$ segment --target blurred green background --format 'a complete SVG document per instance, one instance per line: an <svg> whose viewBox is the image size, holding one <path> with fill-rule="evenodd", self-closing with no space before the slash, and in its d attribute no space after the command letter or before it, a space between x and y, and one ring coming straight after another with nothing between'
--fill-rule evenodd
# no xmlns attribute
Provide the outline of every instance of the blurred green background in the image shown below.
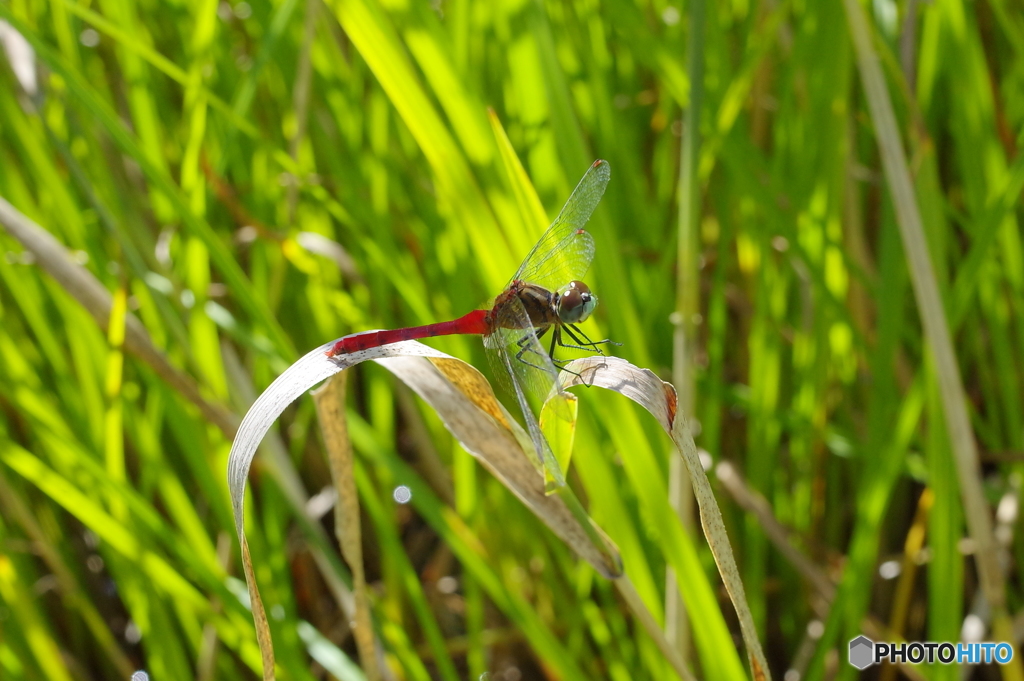
<svg viewBox="0 0 1024 681"><path fill-rule="evenodd" d="M240 414L277 374L309 349L348 332L442 321L479 306L499 291L542 230L522 217L486 110L491 106L552 217L595 157L611 162L610 186L590 225L599 249L587 281L602 301L588 332L624 343L614 352L673 381L690 397L698 445L744 476L715 486L774 678L853 678L846 642L863 631L879 640L995 640L971 552L944 414L842 2L743 0L693 5L659 0L309 0L95 0L0 0L6 50L0 66L0 196L55 236L115 297L115 323L106 331L17 241L0 231L0 671L3 679L126 679L138 668L157 680L254 678L260 668L223 478L231 437L151 363L122 348L123 309L136 315L169 362L195 379L205 400ZM670 666L607 580L597 576L452 440L434 415L379 366L356 369L349 404L375 628L394 679L674 679ZM1019 223L1024 113L1024 11L1013 0L874 0L865 7L905 148L966 396L1011 616L1022 612L1018 509L1024 468L1024 260ZM749 673L734 617L697 523L685 531L672 506L673 450L656 423L618 397L585 390L570 483L621 550L627 572L653 615L688 649L699 679L734 679ZM332 515L310 523L296 492L314 497L306 509L319 518L331 505L330 483L312 403L303 398L274 429L285 466L254 470L247 528L284 678L360 678L352 635L331 585L349 580L331 545ZM480 339L447 338L429 343L485 369ZM923 665L913 678L960 679L959 668ZM687 360L674 351L674 319L693 338ZM782 551L766 531L768 510L784 530ZM689 628L678 614L677 590L691 606ZM392 499L399 484L415 489L409 505ZM18 52L17 30L33 51ZM999 678L991 667L970 678Z"/></svg>

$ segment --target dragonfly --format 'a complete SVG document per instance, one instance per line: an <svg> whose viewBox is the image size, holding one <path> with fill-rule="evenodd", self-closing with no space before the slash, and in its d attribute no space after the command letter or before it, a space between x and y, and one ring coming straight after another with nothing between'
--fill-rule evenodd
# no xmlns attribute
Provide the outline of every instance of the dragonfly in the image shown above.
<svg viewBox="0 0 1024 681"><path fill-rule="evenodd" d="M594 256L595 248L592 235L583 228L599 203L611 176L608 161L597 160L589 168L558 215L541 237L489 309L475 310L454 320L420 326L355 334L340 339L326 353L331 358L403 341L448 335L481 335L496 375L506 377L521 409L538 456L549 462L550 450L531 409L527 395L543 402L559 391L558 373L566 361L555 358L555 350L559 347L604 354L601 346L618 343L608 340L592 341L577 325L587 320L597 307L598 298L583 281ZM550 343L546 351L539 341L549 332Z"/></svg>

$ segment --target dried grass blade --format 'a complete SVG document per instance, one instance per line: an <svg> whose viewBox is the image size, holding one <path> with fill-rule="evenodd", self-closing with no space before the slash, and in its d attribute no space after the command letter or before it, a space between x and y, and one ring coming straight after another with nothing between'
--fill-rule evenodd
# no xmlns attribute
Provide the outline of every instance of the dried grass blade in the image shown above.
<svg viewBox="0 0 1024 681"><path fill-rule="evenodd" d="M373 632L363 559L359 504L354 475L354 462L345 413L346 372L342 372L312 393L316 405L318 418L325 443L332 476L338 497L335 507L335 525L337 538L343 555L352 572L355 601L355 619L354 634L364 671L369 681L377 681L381 678Z"/></svg>

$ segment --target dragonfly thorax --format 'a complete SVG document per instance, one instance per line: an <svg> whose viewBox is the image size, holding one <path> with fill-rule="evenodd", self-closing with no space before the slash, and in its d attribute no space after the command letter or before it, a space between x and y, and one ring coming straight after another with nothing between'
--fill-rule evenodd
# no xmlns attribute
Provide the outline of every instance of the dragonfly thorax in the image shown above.
<svg viewBox="0 0 1024 681"><path fill-rule="evenodd" d="M592 293L587 285L581 281L572 281L560 290L554 302L560 322L567 324L575 324L585 321L595 309L598 303L598 297Z"/></svg>

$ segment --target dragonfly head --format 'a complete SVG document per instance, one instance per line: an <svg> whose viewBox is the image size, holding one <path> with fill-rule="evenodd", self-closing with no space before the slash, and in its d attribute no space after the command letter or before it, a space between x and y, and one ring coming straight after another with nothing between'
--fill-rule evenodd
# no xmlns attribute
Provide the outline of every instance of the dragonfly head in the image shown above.
<svg viewBox="0 0 1024 681"><path fill-rule="evenodd" d="M598 302L597 296L592 293L587 285L580 281L572 281L560 291L557 303L557 311L559 319L566 324L575 324L585 321L597 306Z"/></svg>

